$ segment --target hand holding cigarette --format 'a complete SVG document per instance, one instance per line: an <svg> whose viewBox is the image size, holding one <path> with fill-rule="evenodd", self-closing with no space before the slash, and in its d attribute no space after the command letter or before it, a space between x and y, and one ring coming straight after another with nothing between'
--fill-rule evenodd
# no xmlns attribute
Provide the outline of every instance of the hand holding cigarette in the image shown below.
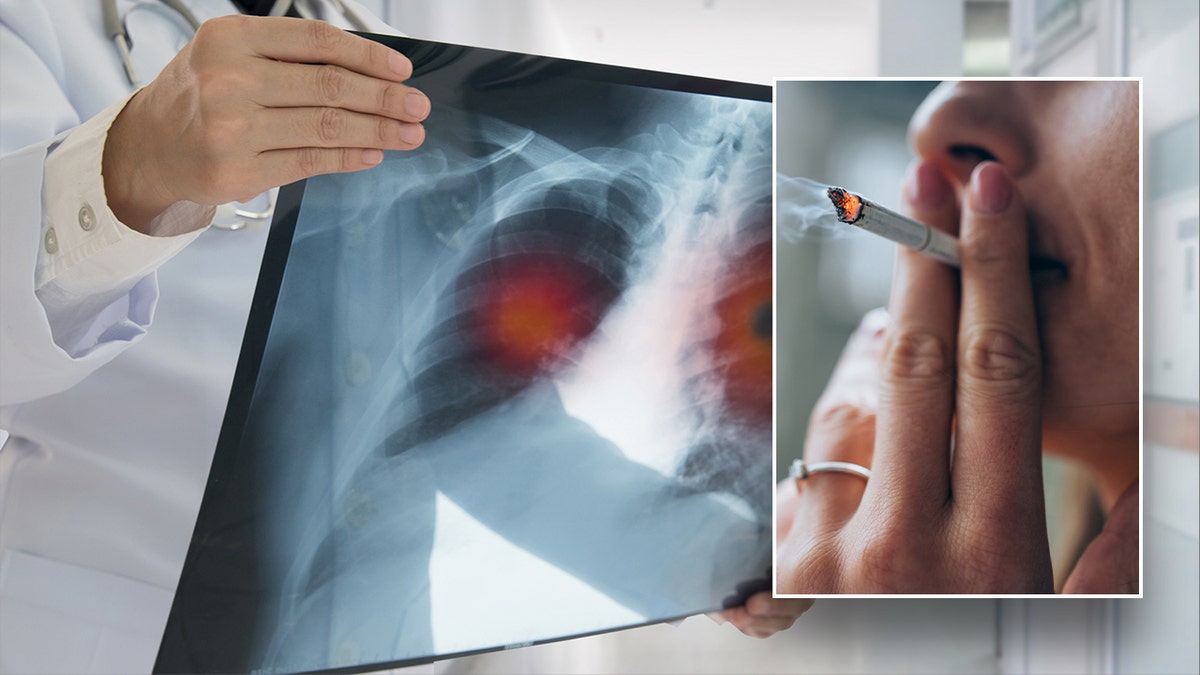
<svg viewBox="0 0 1200 675"><path fill-rule="evenodd" d="M1041 359L1033 299L1024 205L1005 167L991 161L977 165L963 189L961 214L949 184L935 165L925 161L914 168L906 192L911 216L942 231L960 229L961 282L949 266L905 248L899 255L890 308L892 320L886 330L866 329L854 337L813 417L804 454L808 462L844 461L871 467L870 479L829 473L783 484L779 493L780 512L791 514L779 531L777 592L804 594L845 593L1036 593L1053 591L1041 474ZM838 391L871 366L876 363L878 403Z"/></svg>

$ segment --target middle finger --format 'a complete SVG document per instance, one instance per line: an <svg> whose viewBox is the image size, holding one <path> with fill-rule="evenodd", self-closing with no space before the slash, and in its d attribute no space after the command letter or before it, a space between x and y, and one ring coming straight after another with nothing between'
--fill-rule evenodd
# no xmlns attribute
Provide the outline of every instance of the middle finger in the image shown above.
<svg viewBox="0 0 1200 675"><path fill-rule="evenodd" d="M383 116L406 122L420 122L428 116L431 108L429 99L420 91L407 85L363 75L338 66L301 64L265 61L261 65L271 70L259 80L272 83L255 91L251 97L254 102L269 108L304 107L330 107Z"/></svg>
<svg viewBox="0 0 1200 675"><path fill-rule="evenodd" d="M261 141L261 150L268 150L310 147L337 148L373 148L387 150L410 150L420 145L426 136L422 124L395 120L391 118L333 108L298 108L268 109L258 113L262 121L262 134L256 139Z"/></svg>

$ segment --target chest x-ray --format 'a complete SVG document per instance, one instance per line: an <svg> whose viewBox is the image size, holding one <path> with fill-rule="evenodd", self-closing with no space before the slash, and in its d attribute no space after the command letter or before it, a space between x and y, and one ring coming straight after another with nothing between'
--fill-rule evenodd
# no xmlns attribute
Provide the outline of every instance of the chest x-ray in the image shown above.
<svg viewBox="0 0 1200 675"><path fill-rule="evenodd" d="M209 485L156 667L159 671L281 672L376 668L662 621L740 603L750 591L767 587L771 517L771 145L769 89L489 51L386 38L415 61L414 83L435 102L422 149L389 155L374 171L318 178L284 189Z"/></svg>

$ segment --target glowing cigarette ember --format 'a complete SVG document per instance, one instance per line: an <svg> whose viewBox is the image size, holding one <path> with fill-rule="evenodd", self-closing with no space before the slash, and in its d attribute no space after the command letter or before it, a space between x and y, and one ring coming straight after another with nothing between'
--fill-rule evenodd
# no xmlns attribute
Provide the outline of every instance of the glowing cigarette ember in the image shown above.
<svg viewBox="0 0 1200 675"><path fill-rule="evenodd" d="M837 211L838 221L855 226L935 258L955 267L960 267L958 240L952 236L890 210L842 188L830 186L826 192Z"/></svg>
<svg viewBox="0 0 1200 675"><path fill-rule="evenodd" d="M827 193L837 210L838 219L842 222L852 224L860 218L862 214L862 201L860 197L841 188L835 187L829 187Z"/></svg>

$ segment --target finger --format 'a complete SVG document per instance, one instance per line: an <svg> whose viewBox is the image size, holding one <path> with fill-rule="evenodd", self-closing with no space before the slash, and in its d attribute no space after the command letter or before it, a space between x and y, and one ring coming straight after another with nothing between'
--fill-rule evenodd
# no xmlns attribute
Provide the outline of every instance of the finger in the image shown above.
<svg viewBox="0 0 1200 675"><path fill-rule="evenodd" d="M261 175L271 176L281 185L318 175L351 172L370 168L379 164L383 158L382 150L375 149L337 148L305 148L266 151L260 154L258 169ZM251 195L257 194L273 184L248 192Z"/></svg>
<svg viewBox="0 0 1200 675"><path fill-rule="evenodd" d="M263 131L254 140L260 144L260 150L271 150L309 147L332 148L375 148L389 150L411 150L424 142L425 130L421 124L404 122L389 118L353 112L337 108L287 108L283 109L261 110L255 113L263 123L258 125Z"/></svg>
<svg viewBox="0 0 1200 675"><path fill-rule="evenodd" d="M893 320L882 361L874 465L865 500L894 512L925 514L945 504L949 488L950 432L954 401L953 350L957 312L957 282L952 267L903 247L899 249L889 305ZM910 215L933 228L953 232L958 213L950 185L933 162L922 161L913 165L905 188Z"/></svg>
<svg viewBox="0 0 1200 675"><path fill-rule="evenodd" d="M962 224L962 313L958 342L957 437L952 481L954 493L986 517L1002 514L1011 521L1018 508L1029 518L1040 519L1043 508L1040 451L1040 402L1041 366L1031 280L1028 269L1027 225L1024 207L1004 166L986 161L975 168L970 180Z"/></svg>
<svg viewBox="0 0 1200 675"><path fill-rule="evenodd" d="M1064 594L1109 594L1118 593L1137 594L1140 586L1139 547L1140 510L1139 505L1139 486L1136 480L1117 501L1109 512L1102 533L1090 543L1072 570L1063 589Z"/></svg>
<svg viewBox="0 0 1200 675"><path fill-rule="evenodd" d="M809 464L830 461L850 462L869 467L872 461L872 451L875 434L875 408L878 365L888 318L885 312L873 312L866 316L848 342L830 379L829 384L816 405L809 424L804 451L804 460ZM800 495L795 521L797 527L808 527L816 523L822 528L837 528L854 514L862 497L864 484L861 478L838 473L817 473L795 483Z"/></svg>
<svg viewBox="0 0 1200 675"><path fill-rule="evenodd" d="M743 606L721 612L720 618L730 623L747 636L763 639L789 628L793 625L797 617L790 616L786 617L760 617L749 614Z"/></svg>
<svg viewBox="0 0 1200 675"><path fill-rule="evenodd" d="M292 107L323 107L338 108L388 117L406 122L419 122L427 117L431 109L430 101L422 92L404 84L368 76L337 65L310 65L268 62L259 65L256 81L269 83L250 94L254 102L269 108Z"/></svg>
<svg viewBox="0 0 1200 675"><path fill-rule="evenodd" d="M256 54L274 60L305 64L327 64L336 65L366 76L400 82L412 76L412 64L408 58L383 44L357 36L324 22L278 17L254 18L250 16L246 38L246 47Z"/></svg>
<svg viewBox="0 0 1200 675"><path fill-rule="evenodd" d="M794 619L799 617L812 607L814 600L810 598L774 598L770 592L763 591L752 595L743 606L748 614L757 617L781 617Z"/></svg>
<svg viewBox="0 0 1200 675"><path fill-rule="evenodd" d="M865 314L840 356L825 392L842 400L850 401L868 409L875 409L877 405L879 362L883 352L883 338L892 320L886 309L876 308Z"/></svg>

